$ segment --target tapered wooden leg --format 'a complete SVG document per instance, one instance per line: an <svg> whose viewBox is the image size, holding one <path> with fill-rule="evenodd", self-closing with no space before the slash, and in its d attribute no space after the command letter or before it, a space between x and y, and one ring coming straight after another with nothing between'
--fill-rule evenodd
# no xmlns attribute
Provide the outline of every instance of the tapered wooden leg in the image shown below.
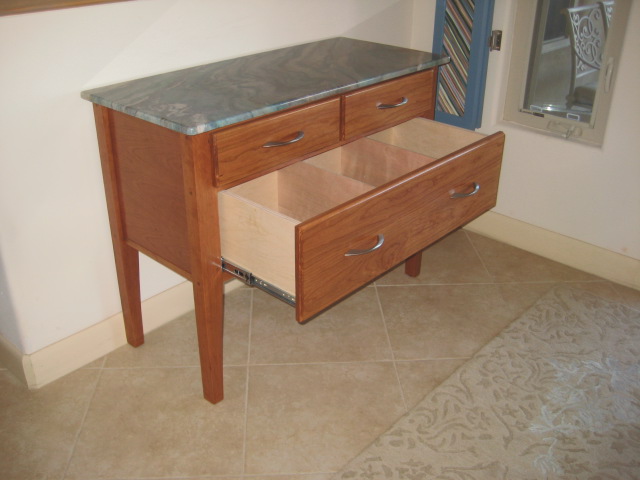
<svg viewBox="0 0 640 480"><path fill-rule="evenodd" d="M141 308L139 262L139 252L126 243L126 238L123 214L123 207L118 184L117 159L113 152L112 135L108 109L94 104L94 111L107 205L113 246L126 335L128 343L134 346L140 346L144 341L144 337Z"/></svg>
<svg viewBox="0 0 640 480"><path fill-rule="evenodd" d="M422 251L420 251L407 259L405 262L405 274L412 277L418 277L421 271Z"/></svg>
<svg viewBox="0 0 640 480"><path fill-rule="evenodd" d="M205 399L213 403L217 403L223 399L223 349L224 301L222 270L214 265L208 265L203 270L204 276L200 279L193 279L196 321L203 391Z"/></svg>
<svg viewBox="0 0 640 480"><path fill-rule="evenodd" d="M217 191L213 185L213 169L212 148L209 135L183 136L183 170L191 264L191 278L194 290L195 309L202 379L204 397L213 404L222 400L224 395L223 386L223 275L221 264L220 240L218 226L218 216Z"/></svg>
<svg viewBox="0 0 640 480"><path fill-rule="evenodd" d="M139 263L139 256L138 251L121 242L117 245L114 239L114 251L121 303L123 311L124 323L127 341L131 345L136 347L144 343L144 335L141 306Z"/></svg>

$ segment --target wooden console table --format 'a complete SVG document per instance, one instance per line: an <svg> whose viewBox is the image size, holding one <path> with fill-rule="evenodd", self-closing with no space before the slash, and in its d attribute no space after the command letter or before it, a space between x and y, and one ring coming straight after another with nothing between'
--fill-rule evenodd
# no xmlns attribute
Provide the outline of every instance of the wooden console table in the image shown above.
<svg viewBox="0 0 640 480"><path fill-rule="evenodd" d="M405 260L407 275L419 275L421 250L495 205L504 139L502 132L487 136L433 122L436 69L448 59L424 52L344 38L335 38L158 75L82 92L82 97L93 102L127 341L135 347L143 343L138 252L144 253L193 282L198 339L204 395L213 404L223 399L222 348L224 281L235 277L262 289L295 306L297 320L302 323Z"/></svg>

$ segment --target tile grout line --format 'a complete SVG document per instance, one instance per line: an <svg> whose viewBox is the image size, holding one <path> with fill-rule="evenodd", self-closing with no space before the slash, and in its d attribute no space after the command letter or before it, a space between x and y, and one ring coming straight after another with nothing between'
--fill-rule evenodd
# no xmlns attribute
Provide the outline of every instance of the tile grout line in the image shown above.
<svg viewBox="0 0 640 480"><path fill-rule="evenodd" d="M400 379L398 371L397 366L395 355L391 342L386 320L384 313L376 284L374 284L374 288L378 305L384 328L388 346L391 354L391 361L392 361L397 383L398 385L405 414L408 411L407 404L403 388Z"/></svg>
<svg viewBox="0 0 640 480"><path fill-rule="evenodd" d="M493 274L489 270L482 256L478 250L476 246L467 232L463 228L462 230L464 233L466 238L486 272L489 277L492 281L492 284L498 283Z"/></svg>
<svg viewBox="0 0 640 480"><path fill-rule="evenodd" d="M67 478L68 471L78 443L81 433L84 428L86 420L88 413L96 395L99 383L105 368L99 368L92 393L91 393L89 398L79 426L75 436L69 456L61 478L63 480ZM106 363L106 354L102 363L103 367Z"/></svg>
<svg viewBox="0 0 640 480"><path fill-rule="evenodd" d="M247 433L248 415L249 393L250 368L251 358L251 348L252 328L253 318L254 296L254 290L252 289L250 294L249 307L249 320L247 354L245 388L244 411L243 438L242 461L241 475L243 478L246 473L247 463Z"/></svg>

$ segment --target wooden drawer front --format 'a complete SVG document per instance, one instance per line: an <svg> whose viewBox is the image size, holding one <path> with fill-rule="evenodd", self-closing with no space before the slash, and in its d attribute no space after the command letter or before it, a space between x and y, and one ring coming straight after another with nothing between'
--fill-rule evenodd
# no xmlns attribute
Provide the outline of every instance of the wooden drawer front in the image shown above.
<svg viewBox="0 0 640 480"><path fill-rule="evenodd" d="M445 235L495 206L504 138L500 132L420 170L368 193L339 208L296 226L296 248L297 266L296 277L297 317L299 321L304 321ZM345 252L354 249L368 249L375 245L382 234L385 240L380 248L368 254L346 257ZM475 195L461 198L450 198L453 193L471 193L475 183L481 187Z"/></svg>
<svg viewBox="0 0 640 480"><path fill-rule="evenodd" d="M372 133L387 126L393 126L417 116L428 116L432 118L434 89L434 81L435 69L431 69L368 88L363 89L345 96L345 138L348 139ZM380 108L398 104L402 104L392 108Z"/></svg>
<svg viewBox="0 0 640 480"><path fill-rule="evenodd" d="M271 170L280 165L338 142L340 126L340 102L338 98L279 115L262 119L214 134L217 153L217 163L216 176L219 185L224 185ZM286 143L279 146L264 147L275 142ZM295 141L302 133L303 137L299 140Z"/></svg>
<svg viewBox="0 0 640 480"><path fill-rule="evenodd" d="M369 138L361 139L219 193L222 256L230 263L251 272L257 277L295 297L298 321L306 320L440 238L493 207L496 200L504 137L500 132L489 137L422 119L416 119ZM357 252L372 249L378 243L382 244L368 253Z"/></svg>

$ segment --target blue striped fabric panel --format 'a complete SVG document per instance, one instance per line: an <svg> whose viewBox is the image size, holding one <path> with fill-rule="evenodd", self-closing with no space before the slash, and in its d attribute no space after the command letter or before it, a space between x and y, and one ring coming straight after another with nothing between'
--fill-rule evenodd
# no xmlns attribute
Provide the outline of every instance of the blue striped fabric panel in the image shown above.
<svg viewBox="0 0 640 480"><path fill-rule="evenodd" d="M475 0L446 0L443 42L443 53L451 57L451 62L440 69L437 102L437 108L452 115L463 116L465 109L465 100L467 89L471 51L471 40L473 25L473 16L475 5Z"/></svg>
<svg viewBox="0 0 640 480"><path fill-rule="evenodd" d="M437 0L435 16L433 52L450 56L452 62L439 68L435 118L439 121L470 129L478 128L481 123L489 50L488 42L492 23L494 0Z"/></svg>

